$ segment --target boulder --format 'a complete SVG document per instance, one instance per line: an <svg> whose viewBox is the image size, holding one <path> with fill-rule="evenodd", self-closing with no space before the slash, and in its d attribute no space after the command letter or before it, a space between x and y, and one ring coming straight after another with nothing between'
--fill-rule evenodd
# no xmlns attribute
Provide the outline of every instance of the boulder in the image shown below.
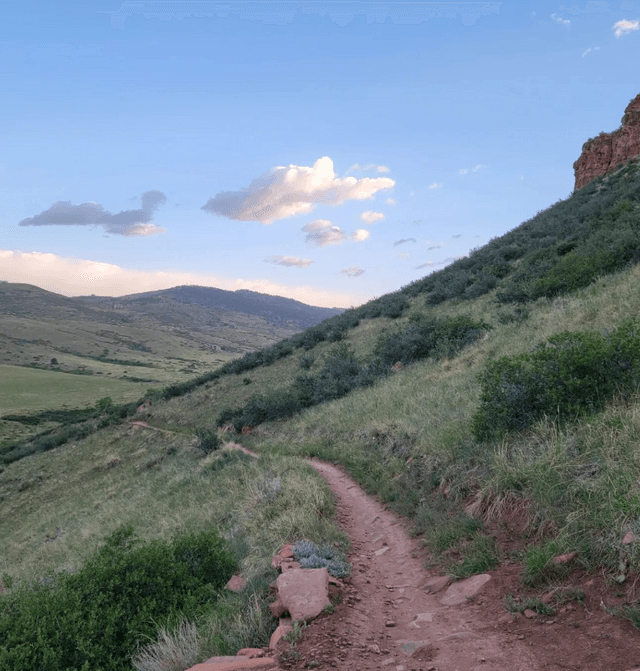
<svg viewBox="0 0 640 671"><path fill-rule="evenodd" d="M293 569L281 574L276 581L279 597L290 614L293 620L301 620L308 621L313 619L319 615L325 607L331 605L328 594L329 578L328 570L324 567L316 569Z"/></svg>

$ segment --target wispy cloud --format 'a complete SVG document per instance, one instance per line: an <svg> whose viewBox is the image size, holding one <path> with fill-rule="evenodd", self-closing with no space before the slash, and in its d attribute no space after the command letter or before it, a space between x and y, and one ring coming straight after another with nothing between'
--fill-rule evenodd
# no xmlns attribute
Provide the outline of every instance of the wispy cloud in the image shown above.
<svg viewBox="0 0 640 671"><path fill-rule="evenodd" d="M360 219L364 222L369 225L377 221L383 220L386 216L380 212L369 211L365 211L360 215Z"/></svg>
<svg viewBox="0 0 640 671"><path fill-rule="evenodd" d="M53 254L34 252L20 252L0 249L0 279L12 282L33 284L48 290L71 296L94 294L104 296L120 296L134 293L164 289L180 285L210 286L233 291L243 289L291 298L308 304L326 307L347 307L360 304L371 298L371 294L365 295L330 291L320 287L305 285L290 285L280 284L267 279L255 279L251 280L185 272L171 272L128 269L112 264L93 260L64 258Z"/></svg>
<svg viewBox="0 0 640 671"><path fill-rule="evenodd" d="M480 170L488 168L488 165L484 164L478 164L471 168L472 169L467 168L463 168L459 169L459 174L461 175L465 175L469 173L470 171L473 172L477 172Z"/></svg>
<svg viewBox="0 0 640 671"><path fill-rule="evenodd" d="M468 173L469 171L469 169L467 168L462 168L459 170L459 174L464 175Z"/></svg>
<svg viewBox="0 0 640 671"><path fill-rule="evenodd" d="M396 204L396 200L392 198L387 198L385 202L386 204L390 205L394 205Z"/></svg>
<svg viewBox="0 0 640 671"><path fill-rule="evenodd" d="M345 275L349 277L356 277L360 276L364 274L365 270L359 267L354 265L352 267L340 270L340 273Z"/></svg>
<svg viewBox="0 0 640 671"><path fill-rule="evenodd" d="M624 19L615 23L613 26L614 33L617 38L637 30L640 28L640 20L630 20Z"/></svg>
<svg viewBox="0 0 640 671"><path fill-rule="evenodd" d="M463 235L461 234L455 234L450 237L457 238L459 238Z"/></svg>
<svg viewBox="0 0 640 671"><path fill-rule="evenodd" d="M591 47L587 48L582 54L583 59L587 54L588 54L592 52L600 50L600 48L601 47L597 46L592 48Z"/></svg>
<svg viewBox="0 0 640 671"><path fill-rule="evenodd" d="M346 233L336 226L332 226L331 222L327 220L315 220L300 229L307 234L305 240L307 243L322 247L325 246L338 245L349 240L358 242L366 240L370 235L369 231L360 228L350 235Z"/></svg>
<svg viewBox="0 0 640 671"><path fill-rule="evenodd" d="M551 15L551 19L554 21L567 27L570 27L571 23L572 22L568 19L563 19L562 17L558 17L555 13Z"/></svg>
<svg viewBox="0 0 640 671"><path fill-rule="evenodd" d="M417 242L415 238L408 238L406 239L401 239L392 243L394 247L404 244L409 243L415 243Z"/></svg>
<svg viewBox="0 0 640 671"><path fill-rule="evenodd" d="M297 257L289 256L273 255L264 259L265 262L289 267L299 267L301 268L309 266L313 261L310 259L304 259Z"/></svg>
<svg viewBox="0 0 640 671"><path fill-rule="evenodd" d="M92 201L86 202L79 205L72 205L70 201L59 201L55 203L48 209L33 217L24 219L19 222L19 226L41 226L56 225L79 226L101 226L109 234L131 237L136 236L150 236L166 230L151 223L158 207L166 202L166 196L160 191L152 190L144 193L141 198L143 206L139 209L122 211L116 214L110 213L101 205Z"/></svg>
<svg viewBox="0 0 640 671"><path fill-rule="evenodd" d="M428 186L428 189L433 190L442 188L443 184L444 183L439 183L435 182Z"/></svg>
<svg viewBox="0 0 640 671"><path fill-rule="evenodd" d="M445 243L443 242L435 244L434 244L428 247L427 249L429 250L433 250L437 249L442 248L445 246Z"/></svg>
<svg viewBox="0 0 640 671"><path fill-rule="evenodd" d="M291 165L288 167L278 166L252 181L249 186L237 191L220 192L200 208L210 213L223 216L231 219L246 221L258 221L264 224L270 224L277 220L311 212L318 204L339 205L348 200L359 200L372 199L377 190L393 188L395 181L389 178L366 178L357 179L353 177L340 178L336 177L332 160L326 156L317 160L312 167Z"/></svg>
<svg viewBox="0 0 640 671"><path fill-rule="evenodd" d="M414 267L416 269L421 269L427 267L432 267L448 265L460 259L465 258L465 256L461 256L457 257L448 257L441 261L433 262L435 261L428 261L422 264Z"/></svg>
<svg viewBox="0 0 640 671"><path fill-rule="evenodd" d="M403 259L410 259L411 257L411 253L398 253L398 258Z"/></svg>
<svg viewBox="0 0 640 671"><path fill-rule="evenodd" d="M370 164L363 166L361 166L357 163L353 165L346 171L345 176L351 172L356 171L360 172L365 171L374 170L380 173L387 173L391 171L387 166L375 164Z"/></svg>

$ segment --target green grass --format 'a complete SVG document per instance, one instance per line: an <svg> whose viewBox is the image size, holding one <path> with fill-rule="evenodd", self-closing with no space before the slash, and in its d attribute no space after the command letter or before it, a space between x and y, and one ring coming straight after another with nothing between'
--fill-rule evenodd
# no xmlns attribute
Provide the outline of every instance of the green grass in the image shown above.
<svg viewBox="0 0 640 671"><path fill-rule="evenodd" d="M14 366L0 365L0 411L2 415L17 413L35 412L53 408L72 407L86 407L94 405L97 400L108 396L121 401L133 401L142 396L150 384L128 382L120 380L114 380L98 376L78 375Z"/></svg>

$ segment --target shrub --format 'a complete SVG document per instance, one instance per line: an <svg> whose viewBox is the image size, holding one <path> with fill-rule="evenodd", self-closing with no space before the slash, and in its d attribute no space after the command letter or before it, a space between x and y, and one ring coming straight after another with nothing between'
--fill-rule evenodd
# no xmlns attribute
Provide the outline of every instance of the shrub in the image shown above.
<svg viewBox="0 0 640 671"><path fill-rule="evenodd" d="M334 576L340 578L348 576L351 572L351 568L344 555L331 546L319 546L312 542L305 540L301 540L294 545L292 550L301 567L310 569L326 567L329 573Z"/></svg>
<svg viewBox="0 0 640 671"><path fill-rule="evenodd" d="M206 454L208 454L220 448L222 442L215 431L208 429L196 429L196 435L200 440L198 447L201 450Z"/></svg>
<svg viewBox="0 0 640 671"><path fill-rule="evenodd" d="M177 537L170 543L158 541L142 543L134 538L132 527L123 526L114 532L99 551L76 573L52 575L46 585L22 586L9 595L0 595L0 668L22 671L44 668L53 671L76 669L83 671L123 671L130 668L129 660L141 641L155 633L158 620L166 622L187 612L192 617L209 609L235 568L235 559L215 530L187 534Z"/></svg>
<svg viewBox="0 0 640 671"><path fill-rule="evenodd" d="M607 336L594 332L564 332L551 337L532 352L488 362L479 379L481 386L480 406L473 419L473 433L478 440L494 439L503 436L506 432L526 429L545 415L562 422L599 409L618 392L630 391L636 387L640 370L640 335L636 321L629 321Z"/></svg>

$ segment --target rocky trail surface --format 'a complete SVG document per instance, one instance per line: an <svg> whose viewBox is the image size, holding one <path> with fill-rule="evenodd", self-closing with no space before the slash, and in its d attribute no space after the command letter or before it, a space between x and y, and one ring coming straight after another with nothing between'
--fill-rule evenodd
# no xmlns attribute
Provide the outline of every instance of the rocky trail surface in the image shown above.
<svg viewBox="0 0 640 671"><path fill-rule="evenodd" d="M508 613L504 604L505 595L519 592L521 566L507 561L494 571L451 584L449 578L425 569L425 548L420 539L411 536L409 523L388 510L336 466L313 459L310 463L328 482L337 500L339 522L351 540L352 575L339 590L332 586L335 609L323 613L305 627L299 640L278 642L276 655L272 649L260 653L262 659L236 658L216 658L192 668L196 671L228 671L253 668L275 671L302 671L307 669L357 671L640 671L640 632L627 620L612 616L607 610L620 604L603 578L576 571L570 577L572 585L584 590L584 601L555 604L556 615L546 617L527 610L524 615ZM234 447L259 457L237 443Z"/></svg>

